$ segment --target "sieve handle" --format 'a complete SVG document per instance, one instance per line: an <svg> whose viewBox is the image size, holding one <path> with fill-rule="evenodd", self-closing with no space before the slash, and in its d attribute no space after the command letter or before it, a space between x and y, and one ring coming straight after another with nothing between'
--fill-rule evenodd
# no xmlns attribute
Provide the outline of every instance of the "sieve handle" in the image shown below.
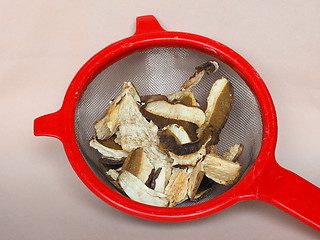
<svg viewBox="0 0 320 240"><path fill-rule="evenodd" d="M61 120L62 116L61 111L60 109L59 111L52 113L39 117L34 120L34 135L37 136L46 136L58 138L60 140L62 140L63 134L63 125Z"/></svg>
<svg viewBox="0 0 320 240"><path fill-rule="evenodd" d="M270 161L267 168L263 170L262 180L257 183L256 198L269 203L288 213L303 222L320 231L320 188L316 186L294 173L280 166L273 157L274 161Z"/></svg>

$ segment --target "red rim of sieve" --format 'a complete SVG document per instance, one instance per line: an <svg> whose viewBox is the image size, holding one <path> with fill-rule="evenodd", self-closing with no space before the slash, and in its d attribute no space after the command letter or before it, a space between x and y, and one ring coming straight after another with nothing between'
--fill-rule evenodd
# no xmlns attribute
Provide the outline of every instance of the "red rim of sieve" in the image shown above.
<svg viewBox="0 0 320 240"><path fill-rule="evenodd" d="M66 93L61 109L56 112L39 117L34 122L34 135L39 136L48 136L58 138L63 144L68 158L74 170L85 185L95 194L108 204L128 214L148 220L174 222L198 219L211 215L243 200L260 200L272 204L314 228L320 231L320 192L318 187L278 165L274 156L277 138L277 119L274 105L268 89L259 75L251 65L242 57L234 51L218 42L202 36L188 33L167 31L162 28L154 16L150 15L136 18L136 31L134 35L112 44L100 51L84 64L72 81ZM74 124L75 112L79 101L88 84L104 69L123 58L135 52L160 47L173 47L191 49L213 56L230 66L247 84L256 97L260 106L263 124L263 140L259 154L251 168L236 185L221 195L208 201L190 206L170 208L156 207L136 202L120 194L109 187L94 174L81 154L77 143Z"/></svg>

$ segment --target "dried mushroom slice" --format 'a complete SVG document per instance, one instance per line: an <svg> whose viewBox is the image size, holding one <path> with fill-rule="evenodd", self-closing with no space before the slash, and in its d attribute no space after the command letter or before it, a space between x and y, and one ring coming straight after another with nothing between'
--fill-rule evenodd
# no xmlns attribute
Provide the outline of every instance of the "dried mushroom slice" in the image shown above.
<svg viewBox="0 0 320 240"><path fill-rule="evenodd" d="M120 185L118 181L119 173L119 171L115 169L110 169L106 171L106 176L108 180L117 190L123 194L124 194L124 191Z"/></svg>
<svg viewBox="0 0 320 240"><path fill-rule="evenodd" d="M108 107L104 116L94 124L95 129L97 136L97 138L102 140L107 139L113 135L117 130L119 125L118 118L119 120L119 103L124 95L129 94L133 97L135 101L140 102L140 98L135 88L131 82L125 82L123 86L122 91L110 104Z"/></svg>
<svg viewBox="0 0 320 240"><path fill-rule="evenodd" d="M173 160L173 161L172 165L175 166L183 167L184 166L195 166L199 160L200 160L206 155L206 151L207 145L210 141L211 139L210 137L201 147L197 152L192 153L184 155L178 155L172 152L168 152L171 157Z"/></svg>
<svg viewBox="0 0 320 240"><path fill-rule="evenodd" d="M199 161L196 166L192 169L188 183L188 195L191 200L195 200L196 195L199 187L201 183L204 176L204 172L202 169L202 161Z"/></svg>
<svg viewBox="0 0 320 240"><path fill-rule="evenodd" d="M148 122L145 117L141 113L138 105L130 94L126 94L120 103L119 118L119 131L116 133L117 137L115 140L115 142L120 144L124 150L130 152L137 148L143 148L145 153L147 157L151 163L155 168L168 166L171 162L170 157L158 146L159 142L158 131L158 127L152 122Z"/></svg>
<svg viewBox="0 0 320 240"><path fill-rule="evenodd" d="M154 168L147 158L143 148L138 148L132 151L131 151L129 155L125 160L122 167L122 171L128 171L134 175L138 178L144 183L148 186L150 183L154 170Z"/></svg>
<svg viewBox="0 0 320 240"><path fill-rule="evenodd" d="M204 112L200 107L190 106L185 105L180 103L173 104L166 101L154 101L149 103L144 106L144 111L157 116L162 117L169 119L177 120L194 123L198 126L201 126L204 122L206 117Z"/></svg>
<svg viewBox="0 0 320 240"><path fill-rule="evenodd" d="M213 137L213 133L209 127L208 130L203 133L202 138L201 138L189 143L181 144L179 144L179 143L174 136L166 131L163 131L159 132L159 137L160 141L159 146L163 149L176 155L186 155L198 152L205 145L209 148L215 140Z"/></svg>
<svg viewBox="0 0 320 240"><path fill-rule="evenodd" d="M208 97L207 98L207 107L205 113L206 117L205 122L197 131L199 139L207 129L209 127L216 133L215 139L217 144L218 140L218 135L223 127L228 118L230 112L233 104L234 98L234 90L231 84L227 79L222 77L221 79L216 80L211 89Z"/></svg>
<svg viewBox="0 0 320 240"><path fill-rule="evenodd" d="M166 194L169 201L169 203L168 207L172 207L180 203L181 203L187 199L188 185L188 181L190 173L187 173L187 169L181 170L183 169L175 169L170 179L168 184L165 189L165 194Z"/></svg>
<svg viewBox="0 0 320 240"><path fill-rule="evenodd" d="M162 129L163 133L163 134L167 134L170 135L174 137L177 144L181 145L182 144L190 143L191 141L191 140L187 132L183 127L178 125L179 124L171 124Z"/></svg>
<svg viewBox="0 0 320 240"><path fill-rule="evenodd" d="M125 171L120 174L118 178L119 182L120 185L128 197L135 201L146 204L154 206L165 207L168 205L168 199L167 199L165 194L157 192L148 187L139 179L128 171Z"/></svg>
<svg viewBox="0 0 320 240"><path fill-rule="evenodd" d="M206 176L211 179L220 184L225 185L229 185L235 182L235 180L239 177L240 173L241 165L237 162L235 163L231 161L227 160L216 154L207 154L202 163L202 167L204 171Z"/></svg>
<svg viewBox="0 0 320 240"><path fill-rule="evenodd" d="M157 101L161 100L168 101L168 100L167 96L159 94L154 94L156 95L144 95L139 98L141 98L141 102L148 103L153 101Z"/></svg>
<svg viewBox="0 0 320 240"><path fill-rule="evenodd" d="M191 77L182 85L181 89L188 89L195 86L195 85L199 83L205 73L210 74L211 74L217 71L219 67L218 63L214 61L209 61L205 63L197 67L196 66L196 71L192 77Z"/></svg>
<svg viewBox="0 0 320 240"><path fill-rule="evenodd" d="M109 159L110 159L110 164L118 164L123 163L123 161L129 154L130 153L126 151L121 149L112 148L111 146L109 147L104 145L95 138L91 139L89 143L90 147L94 148L94 149L98 150L99 154L100 152L104 158Z"/></svg>
<svg viewBox="0 0 320 240"><path fill-rule="evenodd" d="M168 183L171 176L172 171L171 167L161 167L163 168L159 168L155 171L154 176L151 183L151 188L158 192L164 193L166 187Z"/></svg>
<svg viewBox="0 0 320 240"><path fill-rule="evenodd" d="M197 101L191 89L184 89L168 95L167 96L168 101L173 103L177 102L190 106L198 106L199 108L200 104Z"/></svg>
<svg viewBox="0 0 320 240"><path fill-rule="evenodd" d="M225 152L222 156L224 159L235 162L236 161L238 160L241 155L243 151L244 146L242 145L244 144L235 144L235 145L229 148L228 148L227 152Z"/></svg>

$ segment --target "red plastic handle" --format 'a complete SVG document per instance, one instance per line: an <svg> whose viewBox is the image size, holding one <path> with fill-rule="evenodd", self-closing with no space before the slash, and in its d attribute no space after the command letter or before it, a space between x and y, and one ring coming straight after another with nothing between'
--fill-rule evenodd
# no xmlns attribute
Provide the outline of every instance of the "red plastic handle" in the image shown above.
<svg viewBox="0 0 320 240"><path fill-rule="evenodd" d="M316 186L294 173L278 165L273 156L273 161L270 161L266 168L263 171L261 181L257 182L256 194L256 198L269 203L288 213L319 231L320 231L320 189Z"/></svg>
<svg viewBox="0 0 320 240"><path fill-rule="evenodd" d="M37 136L48 136L57 138L60 140L62 140L64 132L63 128L62 119L61 121L62 116L61 109L59 111L52 113L39 117L34 120L34 135Z"/></svg>

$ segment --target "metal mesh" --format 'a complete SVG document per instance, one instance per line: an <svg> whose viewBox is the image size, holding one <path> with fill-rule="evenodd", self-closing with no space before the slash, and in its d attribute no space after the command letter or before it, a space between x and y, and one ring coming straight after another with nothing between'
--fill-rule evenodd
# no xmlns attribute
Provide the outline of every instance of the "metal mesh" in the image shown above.
<svg viewBox="0 0 320 240"><path fill-rule="evenodd" d="M89 141L95 134L94 123L103 116L110 101L120 93L124 81L133 82L137 90L140 95L153 94L167 94L172 93L178 90L184 81L194 74L195 67L210 60L218 61L220 69L212 75L205 75L198 85L193 88L194 93L196 98L204 109L206 108L206 99L213 83L222 76L228 79L232 84L235 90L235 99L233 107L228 120L220 135L220 141L217 146L218 153L221 154L236 143L242 143L244 146L244 151L239 160L242 166L241 174L244 175L255 160L259 152L262 142L263 129L261 115L259 105L250 89L238 74L227 65L220 61L206 54L193 50L181 48L156 48L140 52L136 52L115 63L103 71L90 83L80 99L75 115L75 129L77 141L81 152L86 161L96 175L109 186L113 188L106 178L103 170L98 163L100 155L96 150L89 147ZM229 189L233 186L227 186L217 185L214 192L211 195L200 201L201 202L211 199L221 194ZM195 204L187 201L179 206L185 206Z"/></svg>

